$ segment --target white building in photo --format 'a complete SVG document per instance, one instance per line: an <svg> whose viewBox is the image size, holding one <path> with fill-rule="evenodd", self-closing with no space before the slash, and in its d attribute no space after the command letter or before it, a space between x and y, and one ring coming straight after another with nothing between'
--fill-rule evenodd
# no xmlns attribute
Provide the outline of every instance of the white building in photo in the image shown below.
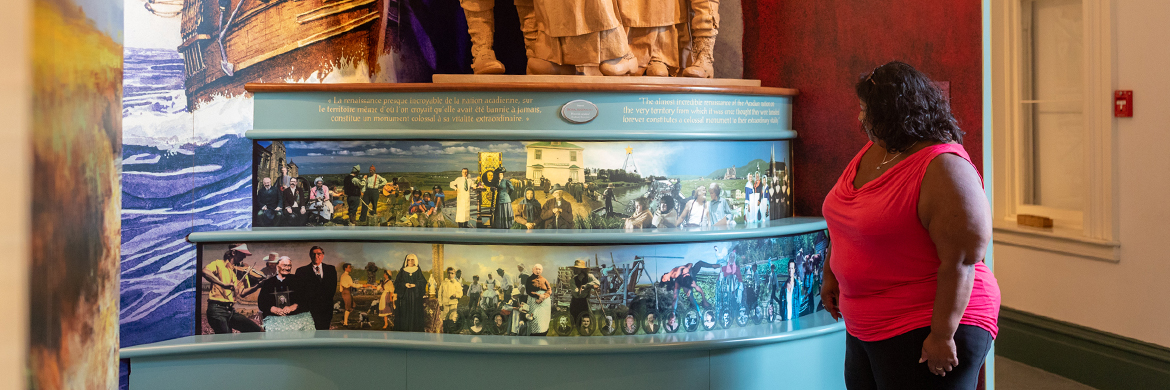
<svg viewBox="0 0 1170 390"><path fill-rule="evenodd" d="M571 177L574 183L580 183L584 179L583 158L584 148L568 142L538 142L526 145L527 160L526 167L526 178L537 181L542 177L549 179L554 184L565 184Z"/></svg>

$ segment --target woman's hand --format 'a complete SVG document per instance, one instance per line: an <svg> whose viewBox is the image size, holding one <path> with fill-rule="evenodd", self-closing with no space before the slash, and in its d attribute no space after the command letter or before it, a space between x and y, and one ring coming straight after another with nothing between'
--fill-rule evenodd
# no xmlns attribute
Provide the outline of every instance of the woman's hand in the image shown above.
<svg viewBox="0 0 1170 390"><path fill-rule="evenodd" d="M933 332L924 340L921 357L919 363L926 363L929 371L935 375L944 376L955 367L959 364L957 356L957 348L955 343L953 337L939 336Z"/></svg>
<svg viewBox="0 0 1170 390"><path fill-rule="evenodd" d="M840 290L838 282L833 274L829 273L825 273L823 277L823 283L821 287L821 297L822 303L828 313L836 320L841 320L841 315L839 309L839 300Z"/></svg>

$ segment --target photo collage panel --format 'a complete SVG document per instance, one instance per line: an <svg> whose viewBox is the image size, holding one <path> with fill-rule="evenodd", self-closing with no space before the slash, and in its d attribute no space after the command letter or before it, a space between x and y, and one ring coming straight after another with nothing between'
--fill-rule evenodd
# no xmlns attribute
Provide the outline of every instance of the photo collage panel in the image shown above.
<svg viewBox="0 0 1170 390"><path fill-rule="evenodd" d="M650 229L758 226L769 220L792 216L791 158L789 141L649 142L374 141L255 141L253 149L253 227L361 226L490 228L495 229Z"/></svg>
<svg viewBox="0 0 1170 390"><path fill-rule="evenodd" d="M196 317L199 334L276 331L351 330L396 331L479 335L604 336L689 332L736 328L791 320L824 309L820 302L821 275L829 240L824 231L784 237L720 242L653 245L572 246L475 245L364 242L255 242L228 244L200 244L199 268L200 304Z"/></svg>

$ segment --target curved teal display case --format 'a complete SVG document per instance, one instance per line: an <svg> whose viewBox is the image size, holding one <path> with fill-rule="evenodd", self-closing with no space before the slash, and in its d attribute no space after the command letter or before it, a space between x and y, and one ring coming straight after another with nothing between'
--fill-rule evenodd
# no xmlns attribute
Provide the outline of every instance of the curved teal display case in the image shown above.
<svg viewBox="0 0 1170 390"><path fill-rule="evenodd" d="M229 388L528 388L841 388L845 329L820 307L820 277L829 241L824 220L791 215L791 89L646 85L451 84L398 84L394 85L252 85L256 103L253 159L254 229L192 233L187 239L198 245L195 336L123 349L121 357L131 359L131 387Z"/></svg>

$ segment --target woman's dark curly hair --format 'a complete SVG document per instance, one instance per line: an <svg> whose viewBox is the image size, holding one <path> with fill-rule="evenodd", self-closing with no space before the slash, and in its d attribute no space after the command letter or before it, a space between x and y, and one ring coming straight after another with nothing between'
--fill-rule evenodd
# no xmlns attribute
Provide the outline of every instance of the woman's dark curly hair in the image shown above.
<svg viewBox="0 0 1170 390"><path fill-rule="evenodd" d="M931 79L908 64L896 60L876 68L873 72L860 77L855 87L857 95L866 108L863 126L874 138L884 141L889 152L901 152L910 148L916 143L922 141L947 143L952 142L962 143L963 132L952 115L949 103Z"/></svg>

